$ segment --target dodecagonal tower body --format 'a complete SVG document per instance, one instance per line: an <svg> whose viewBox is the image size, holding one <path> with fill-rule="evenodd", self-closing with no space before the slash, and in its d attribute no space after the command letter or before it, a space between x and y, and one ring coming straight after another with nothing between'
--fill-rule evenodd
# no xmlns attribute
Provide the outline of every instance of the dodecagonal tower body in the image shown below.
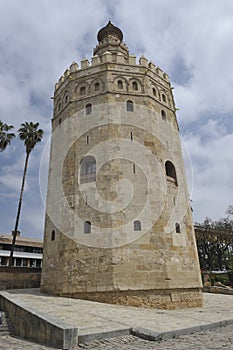
<svg viewBox="0 0 233 350"><path fill-rule="evenodd" d="M142 56L136 65L136 57L129 54L128 49L122 41L123 37L121 30L110 23L98 32L98 42L90 64L87 59L82 60L80 69L77 63L73 63L60 79L55 88L47 201L44 242L44 251L41 290L53 294L121 304L168 308L201 306L202 301L200 272L195 240L176 115L176 110L168 75Z"/></svg>

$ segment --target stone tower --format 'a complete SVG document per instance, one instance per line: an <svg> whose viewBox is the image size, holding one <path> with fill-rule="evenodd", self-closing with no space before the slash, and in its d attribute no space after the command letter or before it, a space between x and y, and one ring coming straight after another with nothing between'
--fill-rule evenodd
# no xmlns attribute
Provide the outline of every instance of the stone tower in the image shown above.
<svg viewBox="0 0 233 350"><path fill-rule="evenodd" d="M202 286L181 148L174 101L168 75L142 55L137 65L135 56L130 54L127 47L123 42L122 30L109 23L97 33L98 42L90 63L87 59L82 59L80 68L74 61L55 86L49 173L44 242L44 251L41 290L50 294L74 297L119 304L165 308L188 307L200 306L202 302L201 290Z"/></svg>

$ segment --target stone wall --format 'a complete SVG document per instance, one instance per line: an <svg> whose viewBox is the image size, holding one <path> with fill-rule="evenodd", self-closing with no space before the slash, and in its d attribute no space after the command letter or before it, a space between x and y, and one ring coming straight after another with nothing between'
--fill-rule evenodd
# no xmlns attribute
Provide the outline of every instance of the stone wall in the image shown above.
<svg viewBox="0 0 233 350"><path fill-rule="evenodd" d="M40 287L41 275L41 270L42 269L38 268L12 267L10 268L1 266L0 269L0 290L9 289L13 289L34 288L38 288Z"/></svg>

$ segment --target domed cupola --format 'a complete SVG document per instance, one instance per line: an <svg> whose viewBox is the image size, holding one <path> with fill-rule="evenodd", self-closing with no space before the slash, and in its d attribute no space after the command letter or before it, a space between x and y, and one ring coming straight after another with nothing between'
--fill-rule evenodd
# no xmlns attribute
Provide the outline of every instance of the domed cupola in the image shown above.
<svg viewBox="0 0 233 350"><path fill-rule="evenodd" d="M99 43L94 50L94 55L99 55L101 56L104 52L108 51L114 54L116 54L120 52L127 58L129 54L127 46L122 42L123 38L123 34L121 30L117 27L112 24L110 20L107 25L99 30L99 31L97 35L97 39Z"/></svg>
<svg viewBox="0 0 233 350"><path fill-rule="evenodd" d="M107 25L99 30L98 35L97 33L97 38L99 42L99 43L104 42L104 40L110 37L114 37L114 38L119 40L121 43L123 39L123 34L121 30L117 27L112 24L110 20Z"/></svg>

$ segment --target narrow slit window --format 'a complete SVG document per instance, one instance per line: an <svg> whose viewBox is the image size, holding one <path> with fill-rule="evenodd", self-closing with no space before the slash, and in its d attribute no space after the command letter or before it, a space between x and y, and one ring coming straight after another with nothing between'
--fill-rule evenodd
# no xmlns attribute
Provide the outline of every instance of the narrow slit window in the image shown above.
<svg viewBox="0 0 233 350"><path fill-rule="evenodd" d="M133 140L133 132L130 132L130 138L132 142Z"/></svg>
<svg viewBox="0 0 233 350"><path fill-rule="evenodd" d="M134 91L137 91L138 89L138 83L134 81L132 84L132 87Z"/></svg>
<svg viewBox="0 0 233 350"><path fill-rule="evenodd" d="M135 220L134 223L134 231L141 231L141 221L137 220Z"/></svg>
<svg viewBox="0 0 233 350"><path fill-rule="evenodd" d="M161 110L161 112L162 120L166 121L166 112L163 110Z"/></svg>
<svg viewBox="0 0 233 350"><path fill-rule="evenodd" d="M100 89L100 85L98 81L96 84L95 82L95 86L93 87L95 87L95 91L99 91Z"/></svg>
<svg viewBox="0 0 233 350"><path fill-rule="evenodd" d="M134 106L132 101L130 100L129 99L126 103L126 107L127 111L132 112L134 111Z"/></svg>
<svg viewBox="0 0 233 350"><path fill-rule="evenodd" d="M181 233L180 226L180 224L178 223L175 224L176 232L177 233Z"/></svg>
<svg viewBox="0 0 233 350"><path fill-rule="evenodd" d="M80 95L82 96L86 94L86 87L84 86L80 88Z"/></svg>
<svg viewBox="0 0 233 350"><path fill-rule="evenodd" d="M162 101L165 102L167 101L166 96L165 94L162 94Z"/></svg>
<svg viewBox="0 0 233 350"><path fill-rule="evenodd" d="M118 85L118 89L123 89L123 84L122 80L118 80L117 85Z"/></svg>
<svg viewBox="0 0 233 350"><path fill-rule="evenodd" d="M86 143L88 146L89 142L89 136L86 136Z"/></svg>
<svg viewBox="0 0 233 350"><path fill-rule="evenodd" d="M84 234L90 234L91 232L91 222L89 221L85 221L84 224Z"/></svg>
<svg viewBox="0 0 233 350"><path fill-rule="evenodd" d="M135 175L136 172L136 168L134 163L133 165L133 172Z"/></svg>
<svg viewBox="0 0 233 350"><path fill-rule="evenodd" d="M86 110L86 115L90 115L92 112L92 104L88 103L90 104L87 104L85 108Z"/></svg>
<svg viewBox="0 0 233 350"><path fill-rule="evenodd" d="M54 241L55 239L55 230L52 230L51 233L51 241Z"/></svg>

